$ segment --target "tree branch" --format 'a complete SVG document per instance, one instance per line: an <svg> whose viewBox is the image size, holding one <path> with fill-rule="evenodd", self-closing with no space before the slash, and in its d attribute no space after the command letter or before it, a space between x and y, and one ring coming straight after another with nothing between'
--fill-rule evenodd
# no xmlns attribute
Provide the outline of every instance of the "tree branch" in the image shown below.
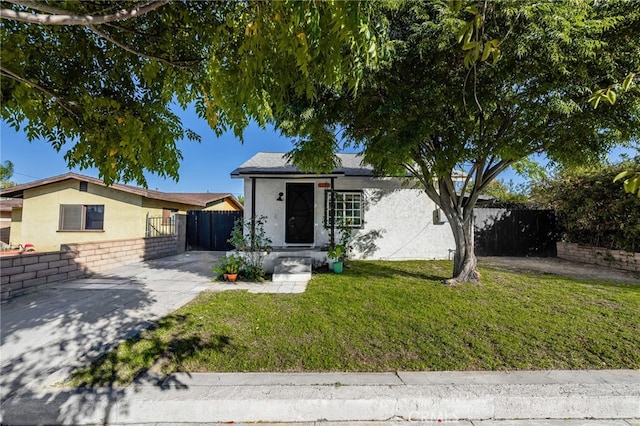
<svg viewBox="0 0 640 426"><path fill-rule="evenodd" d="M492 181L502 172L507 168L514 162L511 160L502 160L490 168L488 168L484 171L483 176L482 182L478 182L478 187L480 192Z"/></svg>
<svg viewBox="0 0 640 426"><path fill-rule="evenodd" d="M86 25L86 27L97 35L101 37L126 51L133 54L147 59L156 60L160 62L164 63L170 66L185 68L189 66L189 65L193 65L201 61L202 59L186 61L173 62L169 60L159 57L151 55L135 50L135 49L116 40L108 34L98 29L92 25Z"/></svg>
<svg viewBox="0 0 640 426"><path fill-rule="evenodd" d="M442 200L434 184L433 178L427 163L423 156L414 152L413 156L416 161L419 171L412 165L405 163L404 167L423 184L424 189L429 198L442 208Z"/></svg>
<svg viewBox="0 0 640 426"><path fill-rule="evenodd" d="M464 197L464 195L468 186L473 175L473 169L477 167L475 164L470 171L465 179L465 180L460 192L460 196Z"/></svg>
<svg viewBox="0 0 640 426"><path fill-rule="evenodd" d="M17 74L11 71L0 65L0 74L10 78L21 83L26 84L31 87L41 91L49 96L66 111L72 115L73 117L78 118L78 116L70 107L68 102L64 100L61 96L52 91Z"/></svg>
<svg viewBox="0 0 640 426"><path fill-rule="evenodd" d="M40 1L30 0L4 0L10 3L26 7L30 9L51 14L65 14L69 12L67 10L54 7Z"/></svg>
<svg viewBox="0 0 640 426"><path fill-rule="evenodd" d="M133 18L137 17L154 10L166 4L172 0L159 0L152 1L129 10L122 10L113 14L102 15L98 16L88 15L76 15L68 14L64 15L50 14L35 14L26 12L16 11L4 8L0 9L0 19L7 19L34 24L47 25L94 25ZM13 3L21 5L21 0L12 0Z"/></svg>
<svg viewBox="0 0 640 426"><path fill-rule="evenodd" d="M439 197L442 202L442 208L446 211L448 208L452 215L458 215L460 206L457 204L455 190L451 192L453 188L450 175L449 177L444 176L442 179L438 178Z"/></svg>

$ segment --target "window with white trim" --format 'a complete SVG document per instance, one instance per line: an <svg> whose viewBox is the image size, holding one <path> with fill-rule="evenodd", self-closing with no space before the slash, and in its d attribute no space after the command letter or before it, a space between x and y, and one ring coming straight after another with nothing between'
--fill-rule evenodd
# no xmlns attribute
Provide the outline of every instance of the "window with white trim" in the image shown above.
<svg viewBox="0 0 640 426"><path fill-rule="evenodd" d="M361 191L334 191L334 217L336 225L344 223L353 228L361 228L363 225L363 195ZM329 228L331 225L331 191L325 191L325 223Z"/></svg>
<svg viewBox="0 0 640 426"><path fill-rule="evenodd" d="M89 205L63 204L60 207L59 231L90 231L103 230L104 220L104 205Z"/></svg>

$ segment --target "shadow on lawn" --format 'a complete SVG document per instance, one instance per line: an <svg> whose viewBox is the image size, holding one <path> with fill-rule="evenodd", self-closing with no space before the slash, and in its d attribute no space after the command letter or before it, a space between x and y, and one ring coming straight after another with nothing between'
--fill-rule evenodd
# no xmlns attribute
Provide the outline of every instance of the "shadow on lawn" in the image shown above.
<svg viewBox="0 0 640 426"><path fill-rule="evenodd" d="M199 352L214 351L220 353L239 350L240 348L232 342L232 337L221 334L207 334L198 330L198 334L184 336L190 332L183 332L178 324L185 323L197 330L197 324L194 325L192 315L171 315L160 320L146 332L124 342L118 347L94 361L90 366L73 372L71 378L82 387L90 388L107 386L111 387L137 380L144 377L151 370L161 369L163 365L173 365L171 373L189 371L183 367L186 361ZM159 382L154 384L161 385L165 375L160 371L154 371L150 380ZM167 339L160 338L164 331L171 332L172 336Z"/></svg>
<svg viewBox="0 0 640 426"><path fill-rule="evenodd" d="M364 262L352 261L348 267L348 273L352 276L365 279L377 278L398 279L416 279L420 280L441 282L450 278L450 272L445 272L445 266L440 264L433 266L426 262L412 261L402 262ZM429 264L429 269L424 267ZM447 264L450 262L443 262Z"/></svg>

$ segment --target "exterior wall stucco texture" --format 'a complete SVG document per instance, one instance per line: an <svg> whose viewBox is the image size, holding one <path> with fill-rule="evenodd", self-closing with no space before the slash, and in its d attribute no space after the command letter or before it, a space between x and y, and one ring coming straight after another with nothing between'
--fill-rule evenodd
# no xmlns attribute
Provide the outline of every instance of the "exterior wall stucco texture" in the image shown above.
<svg viewBox="0 0 640 426"><path fill-rule="evenodd" d="M144 226L140 218L141 196L126 193L109 188L89 184L87 192L79 191L79 183L73 179L29 190L24 193L21 236L21 243L30 243L35 244L38 251L53 251L58 250L61 244L125 239L144 236ZM104 205L104 231L59 231L60 204ZM16 239L17 235L12 236Z"/></svg>
<svg viewBox="0 0 640 426"><path fill-rule="evenodd" d="M165 208L178 210L181 215L190 210L199 208L192 205L157 200L99 185L88 183L86 192L79 190L79 182L75 180L68 180L24 191L23 209L13 209L11 237L12 243L30 243L35 245L38 251L54 251L59 249L61 244L99 242L144 237L146 229L146 217L161 217ZM61 204L104 205L104 223L102 231L59 231L60 209ZM236 210L226 199L208 206L207 210Z"/></svg>
<svg viewBox="0 0 640 426"><path fill-rule="evenodd" d="M421 190L402 188L401 180L388 178L346 177L336 177L334 183L335 190L362 191L364 200L364 226L360 229L354 229L352 241L352 258L390 260L413 259L448 259L456 245L452 233L448 224L434 224L435 205ZM286 194L286 183L314 182L314 240L313 247L323 247L329 244L330 231L323 226L325 210L325 195L328 188L321 188L318 184L330 184L330 178L307 178L278 179L256 178L256 217L263 215L267 217L265 228L266 234L271 238L274 247L283 247L290 246L285 243L285 214L286 202L277 200L279 192ZM245 179L245 220L251 219L252 183L251 179Z"/></svg>

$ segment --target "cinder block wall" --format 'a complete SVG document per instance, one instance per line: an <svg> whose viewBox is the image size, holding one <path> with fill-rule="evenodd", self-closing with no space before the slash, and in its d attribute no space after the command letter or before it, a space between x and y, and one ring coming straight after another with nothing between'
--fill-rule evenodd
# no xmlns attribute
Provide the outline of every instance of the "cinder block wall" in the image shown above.
<svg viewBox="0 0 640 426"><path fill-rule="evenodd" d="M640 272L640 253L633 253L620 250L612 250L604 248L587 246L574 243L557 242L557 257L568 260L579 262L599 265L629 271Z"/></svg>
<svg viewBox="0 0 640 426"><path fill-rule="evenodd" d="M45 286L58 282L91 275L124 264L144 260L174 255L184 250L179 248L180 239L173 236L143 238L94 243L64 244L59 252L27 253L2 257L0 268L0 298L4 300L34 291Z"/></svg>

